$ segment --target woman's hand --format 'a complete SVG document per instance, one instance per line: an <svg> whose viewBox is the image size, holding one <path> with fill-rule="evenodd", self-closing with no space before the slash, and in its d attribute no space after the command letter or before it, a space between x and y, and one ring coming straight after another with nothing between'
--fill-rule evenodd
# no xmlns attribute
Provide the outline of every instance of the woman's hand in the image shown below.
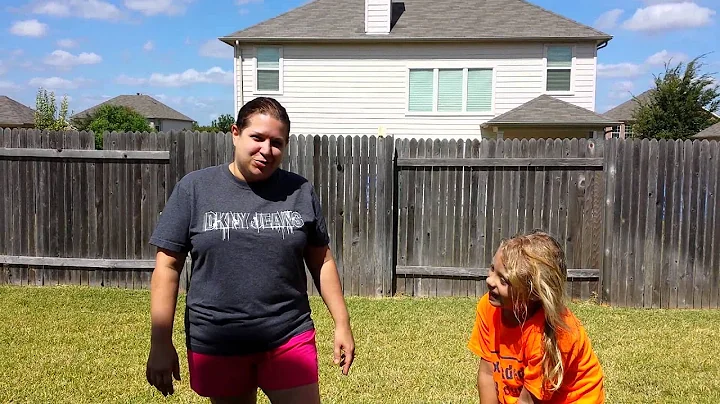
<svg viewBox="0 0 720 404"><path fill-rule="evenodd" d="M172 342L159 343L154 341L151 346L146 368L146 377L149 384L157 388L159 392L166 396L174 393L174 389L172 380L173 376L178 382L180 378L179 361L177 352Z"/></svg>
<svg viewBox="0 0 720 404"><path fill-rule="evenodd" d="M355 354L355 342L349 324L341 325L335 327L334 346L334 363L341 367L343 375L348 375L351 366L354 360Z"/></svg>

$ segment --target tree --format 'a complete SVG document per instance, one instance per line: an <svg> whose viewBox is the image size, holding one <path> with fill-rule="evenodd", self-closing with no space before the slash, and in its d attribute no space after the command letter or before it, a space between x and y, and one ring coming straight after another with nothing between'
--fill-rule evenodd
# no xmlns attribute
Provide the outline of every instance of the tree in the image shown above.
<svg viewBox="0 0 720 404"><path fill-rule="evenodd" d="M70 129L70 124L67 118L69 109L67 96L63 96L59 109L57 108L55 94L42 88L38 90L36 97L36 106L34 120L35 128L42 130L63 130Z"/></svg>
<svg viewBox="0 0 720 404"><path fill-rule="evenodd" d="M131 108L124 106L106 104L99 107L86 117L73 120L79 130L86 130L94 132L95 136L96 149L102 149L103 141L102 135L106 131L111 132L115 131L120 132L153 132L154 130L147 121L145 117Z"/></svg>
<svg viewBox="0 0 720 404"><path fill-rule="evenodd" d="M203 132L211 132L213 133L220 132L220 130L218 127L210 125L210 126L204 125L206 126L201 126L196 123L198 122L193 122L192 127L192 131Z"/></svg>
<svg viewBox="0 0 720 404"><path fill-rule="evenodd" d="M213 120L210 126L218 128L222 132L227 133L231 131L231 127L235 122L234 118L229 114L223 114L218 117L217 120Z"/></svg>
<svg viewBox="0 0 720 404"><path fill-rule="evenodd" d="M683 62L673 66L665 65L665 72L654 78L656 87L645 101L636 99L640 108L635 112L633 130L636 137L667 139L686 139L717 122L717 118L713 115L720 106L720 88L711 74L699 72L703 66L700 60L701 56L687 63L683 70Z"/></svg>

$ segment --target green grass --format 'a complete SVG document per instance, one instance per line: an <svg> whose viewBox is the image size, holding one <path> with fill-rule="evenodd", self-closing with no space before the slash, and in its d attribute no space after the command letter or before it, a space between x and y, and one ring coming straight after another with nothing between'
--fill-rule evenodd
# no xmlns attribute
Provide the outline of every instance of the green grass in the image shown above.
<svg viewBox="0 0 720 404"><path fill-rule="evenodd" d="M189 389L181 316L176 320L175 343L181 358L182 380L176 383L176 394L166 400L145 382L144 370L149 344L149 292L117 289L0 287L0 403L102 403L205 402ZM322 398L327 403L477 403L474 381L477 360L464 348L474 317L475 299L446 298L426 299L397 298L389 299L348 298L359 355L349 377L343 377L332 364L331 320L320 300L311 299L318 331ZM582 303L571 306L587 328L605 370L609 403L720 403L720 311L674 311L617 309Z"/></svg>

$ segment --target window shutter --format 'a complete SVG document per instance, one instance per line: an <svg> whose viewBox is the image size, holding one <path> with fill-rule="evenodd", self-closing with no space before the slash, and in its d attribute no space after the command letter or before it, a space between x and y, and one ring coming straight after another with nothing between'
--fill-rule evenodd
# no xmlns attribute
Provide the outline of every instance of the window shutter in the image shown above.
<svg viewBox="0 0 720 404"><path fill-rule="evenodd" d="M409 74L409 103L408 110L415 112L433 112L433 106L434 73L432 69L412 69Z"/></svg>
<svg viewBox="0 0 720 404"><path fill-rule="evenodd" d="M441 69L439 72L438 83L439 87L438 94L438 112L458 112L462 111L462 99L463 69Z"/></svg>
<svg viewBox="0 0 720 404"><path fill-rule="evenodd" d="M468 76L467 103L467 112L489 112L492 108L492 69L468 69Z"/></svg>
<svg viewBox="0 0 720 404"><path fill-rule="evenodd" d="M549 69L547 72L547 91L569 91L571 88L571 70L557 70Z"/></svg>
<svg viewBox="0 0 720 404"><path fill-rule="evenodd" d="M547 66L550 67L568 67L568 68L572 66L572 47L548 47L547 56Z"/></svg>

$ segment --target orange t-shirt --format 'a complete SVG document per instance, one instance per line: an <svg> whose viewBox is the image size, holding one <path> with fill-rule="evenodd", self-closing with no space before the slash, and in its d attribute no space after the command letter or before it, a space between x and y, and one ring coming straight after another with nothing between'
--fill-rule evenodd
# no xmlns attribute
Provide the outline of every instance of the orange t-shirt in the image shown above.
<svg viewBox="0 0 720 404"><path fill-rule="evenodd" d="M511 327L504 326L501 319L501 309L491 305L487 293L478 301L475 323L468 346L471 351L491 364L498 398L501 404L516 404L524 386L537 399L553 403L577 403L588 404L604 403L605 397L602 369L584 328L579 321L569 310L564 318L571 331L558 330L558 342L564 365L564 378L561 387L555 392L548 391L545 387L542 367L544 328L544 311L540 309L522 325Z"/></svg>

